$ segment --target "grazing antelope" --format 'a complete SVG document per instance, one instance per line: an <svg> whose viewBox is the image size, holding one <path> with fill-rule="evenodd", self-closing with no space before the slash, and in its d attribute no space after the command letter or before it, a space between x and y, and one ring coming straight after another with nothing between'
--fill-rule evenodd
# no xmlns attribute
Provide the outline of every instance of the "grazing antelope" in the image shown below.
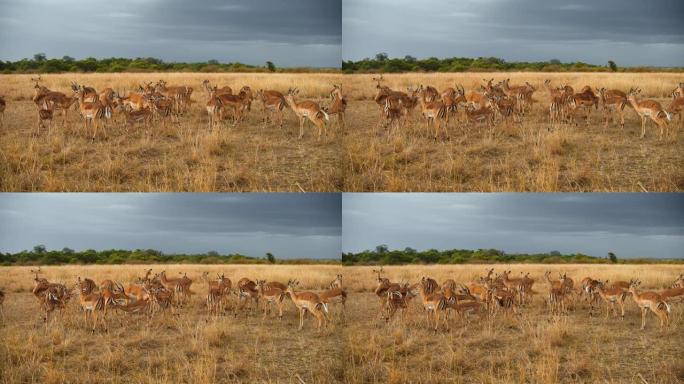
<svg viewBox="0 0 684 384"><path fill-rule="evenodd" d="M670 114L662 108L662 106L657 101L651 100L637 100L636 95L640 93L640 89L635 88L631 88L628 94L628 100L641 119L642 132L640 137L644 139L646 132L646 123L649 118L660 128L660 139L662 139L666 125L671 119Z"/></svg>
<svg viewBox="0 0 684 384"><path fill-rule="evenodd" d="M597 290L600 282L589 277L585 277L581 282L581 288L582 286L581 295L585 297L585 300L589 300L590 310L590 317L593 312L594 305L600 297Z"/></svg>
<svg viewBox="0 0 684 384"><path fill-rule="evenodd" d="M124 293L124 289L121 284L112 282L111 284L101 285L101 294L104 300L104 315L106 319L108 309L110 306L114 307L118 305L123 305L123 301L128 304L130 298Z"/></svg>
<svg viewBox="0 0 684 384"><path fill-rule="evenodd" d="M269 314L274 304L278 310L278 318L282 319L285 294L285 290L275 287L271 287L267 286L265 280L257 280L256 283L258 287L258 292L260 301L262 301L264 306L263 309L263 318L266 318L268 312Z"/></svg>
<svg viewBox="0 0 684 384"><path fill-rule="evenodd" d="M297 102L293 97L299 93L299 89L289 89L286 98L288 104L295 114L299 119L300 125L299 139L302 138L304 131L304 124L308 118L318 129L318 141L320 139L325 127L325 121L329 121L329 117L326 111L321 108L318 103L308 100Z"/></svg>
<svg viewBox="0 0 684 384"><path fill-rule="evenodd" d="M466 121L480 124L485 123L488 127L492 125L494 121L494 110L489 106L484 106L477 109L472 105L467 105L465 108Z"/></svg>
<svg viewBox="0 0 684 384"><path fill-rule="evenodd" d="M396 127L397 131L401 127L400 120L403 115L403 104L401 99L388 97L385 100L385 105L382 111L382 116L386 119L386 123L388 138L392 133L393 127Z"/></svg>
<svg viewBox="0 0 684 384"><path fill-rule="evenodd" d="M594 290L598 295L606 304L606 313L605 318L608 318L611 308L613 313L617 318L617 314L615 306L616 302L620 307L622 319L625 313L624 307L627 296L627 292L620 288L615 286L607 287L608 280L605 282L595 281L594 286ZM591 316L591 309L590 314Z"/></svg>
<svg viewBox="0 0 684 384"><path fill-rule="evenodd" d="M78 278L77 283L79 298L79 303L84 313L84 322L87 328L88 324L88 317L92 317L92 331L94 334L97 324L98 316L98 312L104 310L105 302L101 294L97 293L86 293L89 288L88 284L79 277ZM102 317L102 324L105 331L107 331L107 326L104 314Z"/></svg>
<svg viewBox="0 0 684 384"><path fill-rule="evenodd" d="M238 281L238 295L239 305L237 309L239 310L243 309L248 302L252 301L255 307L250 306L250 311L254 308L258 309L259 305L259 293L257 285L255 282L247 278L243 278ZM235 314L237 317L237 310Z"/></svg>
<svg viewBox="0 0 684 384"><path fill-rule="evenodd" d="M671 311L669 304L667 304L659 294L655 292L638 292L637 287L642 283L639 281L631 280L629 290L634 301L641 310L642 320L641 330L645 330L646 320L646 315L649 310L660 319L661 330L665 326L669 326L669 314Z"/></svg>
<svg viewBox="0 0 684 384"><path fill-rule="evenodd" d="M311 292L295 292L293 288L299 284L299 282L295 280L289 280L287 291L291 299L299 311L300 315L300 322L298 330L301 331L303 327L304 317L305 313L308 312L312 314L317 320L317 329L320 333L321 326L327 327L327 308L318 295Z"/></svg>
<svg viewBox="0 0 684 384"><path fill-rule="evenodd" d="M251 89L245 85L237 95L229 94L215 94L217 98L221 101L222 108L221 109L221 117L226 118L231 117L233 120L233 126L237 126L242 120L245 113L251 109ZM230 110L231 114L227 115Z"/></svg>
<svg viewBox="0 0 684 384"><path fill-rule="evenodd" d="M327 112L329 116L337 115L337 124L339 128L344 128L345 123L344 119L345 113L347 106L347 102L346 98L342 95L342 85L333 84L333 88L330 94L332 100L332 104Z"/></svg>
<svg viewBox="0 0 684 384"><path fill-rule="evenodd" d="M262 102L262 111L264 115L263 120L263 125L267 125L267 121L272 123L274 121L273 117L274 115L278 117L278 124L281 129L283 125L283 111L288 105L286 100L282 93L272 90L258 90L256 93L256 98Z"/></svg>
<svg viewBox="0 0 684 384"><path fill-rule="evenodd" d="M382 75L378 78L372 78L372 80L376 82L376 94L373 100L381 107L380 115L380 119L377 125L381 122L383 118L387 119L387 114L386 110L388 105L387 101L390 100L389 105L401 111L398 116L409 115L417 105L419 99L414 95L410 96L406 93L399 91L395 91L388 87L380 84L385 80ZM410 88L408 92L412 92Z"/></svg>

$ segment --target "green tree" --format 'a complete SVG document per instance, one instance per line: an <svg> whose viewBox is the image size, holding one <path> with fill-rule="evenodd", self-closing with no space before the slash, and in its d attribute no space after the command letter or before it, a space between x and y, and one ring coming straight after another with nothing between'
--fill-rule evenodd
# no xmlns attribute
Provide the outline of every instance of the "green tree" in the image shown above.
<svg viewBox="0 0 684 384"><path fill-rule="evenodd" d="M76 60L73 57L66 55L62 57L62 61L69 63L73 62Z"/></svg>
<svg viewBox="0 0 684 384"><path fill-rule="evenodd" d="M608 257L612 263L617 263L618 261L618 259L615 253L611 252L608 252Z"/></svg>
<svg viewBox="0 0 684 384"><path fill-rule="evenodd" d="M38 53L33 55L33 60L37 62L42 62L46 60L46 54L44 53Z"/></svg>
<svg viewBox="0 0 684 384"><path fill-rule="evenodd" d="M73 254L74 252L74 250L70 248L66 247L64 247L61 252L65 254Z"/></svg>
<svg viewBox="0 0 684 384"><path fill-rule="evenodd" d="M610 60L608 61L608 65L610 69L612 72L616 72L618 70L618 66L617 65L614 61Z"/></svg>
<svg viewBox="0 0 684 384"><path fill-rule="evenodd" d="M274 63L270 61L267 61L266 63L267 67L270 72L274 72L276 71L276 67Z"/></svg>
<svg viewBox="0 0 684 384"><path fill-rule="evenodd" d="M375 55L375 60L380 62L384 62L385 61L389 58L387 53L382 52Z"/></svg>
<svg viewBox="0 0 684 384"><path fill-rule="evenodd" d="M381 244L383 245L380 245L376 246L375 251L378 254L384 254L388 252L388 250L389 250L387 245Z"/></svg>
<svg viewBox="0 0 684 384"><path fill-rule="evenodd" d="M269 251L266 255L268 262L272 264L275 264L276 260L275 256L271 253Z"/></svg>
<svg viewBox="0 0 684 384"><path fill-rule="evenodd" d="M33 252L37 254L42 254L46 252L47 251L45 245L40 244L33 247Z"/></svg>
<svg viewBox="0 0 684 384"><path fill-rule="evenodd" d="M208 256L212 256L214 257L219 256L219 253L217 251L211 250L213 251L208 251L207 254Z"/></svg>

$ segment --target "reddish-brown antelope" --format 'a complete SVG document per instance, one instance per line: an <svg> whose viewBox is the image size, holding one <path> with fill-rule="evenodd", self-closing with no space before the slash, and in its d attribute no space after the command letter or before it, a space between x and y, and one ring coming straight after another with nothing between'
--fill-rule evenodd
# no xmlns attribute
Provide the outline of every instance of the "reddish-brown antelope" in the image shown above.
<svg viewBox="0 0 684 384"><path fill-rule="evenodd" d="M327 314L326 316L327 309L326 307L318 295L312 292L295 292L294 289L299 283L295 279L294 281L290 280L288 284L287 292L295 305L299 311L300 317L299 315L300 321L298 330L301 331L304 323L304 317L307 312L312 314L317 319L317 330L320 332L322 326L327 328Z"/></svg>
<svg viewBox="0 0 684 384"><path fill-rule="evenodd" d="M640 93L641 90L637 88L631 88L628 94L628 100L641 119L641 123L642 132L640 137L644 139L646 132L646 123L648 119L652 120L660 129L660 139L663 138L665 127L671 119L670 114L663 109L660 103L654 100L639 100L635 97Z"/></svg>
<svg viewBox="0 0 684 384"><path fill-rule="evenodd" d="M105 301L101 294L97 293L85 293L90 289L87 283L79 277L77 283L79 299L79 303L84 314L84 322L87 328L88 324L88 317L92 318L92 331L94 334L98 321L98 312L103 311L105 306ZM103 327L106 332L107 329L106 319L104 315L101 318Z"/></svg>
<svg viewBox="0 0 684 384"><path fill-rule="evenodd" d="M426 122L426 130L429 135L431 123L434 127L434 139L437 140L443 122L443 128L444 138L448 139L449 135L447 130L448 120L448 116L446 107L442 101L426 101L426 90L421 86L414 91L414 96L418 96L419 103L422 115Z"/></svg>
<svg viewBox="0 0 684 384"><path fill-rule="evenodd" d="M617 318L617 314L615 304L619 305L621 311L620 316L624 319L625 311L624 307L628 292L618 287L611 286L607 286L608 281L605 282L595 281L592 291L595 291L598 295L606 304L606 313L605 318L608 318L611 308L613 313ZM591 316L591 309L590 314Z"/></svg>
<svg viewBox="0 0 684 384"><path fill-rule="evenodd" d="M344 120L345 113L347 106L347 102L346 98L342 95L342 85L333 84L333 88L330 94L332 100L332 104L328 110L328 115L333 116L337 116L337 124L339 128L344 128L345 123Z"/></svg>
<svg viewBox="0 0 684 384"><path fill-rule="evenodd" d="M288 105L286 100L282 93L274 90L258 90L256 93L256 98L262 102L263 123L264 127L268 123L274 123L274 116L277 116L278 125L281 129L283 125L283 111Z"/></svg>
<svg viewBox="0 0 684 384"><path fill-rule="evenodd" d="M263 318L266 318L267 314L271 312L272 306L276 306L278 310L278 318L282 320L285 294L286 290L283 290L277 287L271 287L267 286L265 280L257 280L256 283L258 287L258 291L260 300L263 304Z"/></svg>
<svg viewBox="0 0 684 384"><path fill-rule="evenodd" d="M600 104L602 104L604 115L604 129L607 129L609 120L614 120L615 113L619 114L621 128L624 129L624 108L627 106L631 106L627 98L627 94L622 91L614 89L606 90L605 88L601 88L596 90L599 95Z"/></svg>
<svg viewBox="0 0 684 384"><path fill-rule="evenodd" d="M321 108L317 102L306 100L297 102L294 97L299 93L299 89L294 89L289 89L286 98L288 104L298 118L300 124L299 139L303 138L304 130L304 125L307 119L313 123L318 129L318 140L320 140L321 136L325 129L325 121L329 121L329 117L326 111Z"/></svg>
<svg viewBox="0 0 684 384"><path fill-rule="evenodd" d="M633 279L630 283L629 291L634 301L641 310L642 319L641 330L645 329L647 312L650 311L660 319L661 330L664 326L669 326L669 314L671 310L669 305L658 293L650 291L646 292L638 292L637 287L642 283Z"/></svg>

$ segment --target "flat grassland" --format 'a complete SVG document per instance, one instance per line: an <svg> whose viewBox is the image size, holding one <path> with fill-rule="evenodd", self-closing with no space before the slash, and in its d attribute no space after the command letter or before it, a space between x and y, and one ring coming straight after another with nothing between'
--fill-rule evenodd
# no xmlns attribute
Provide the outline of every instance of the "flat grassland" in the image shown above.
<svg viewBox="0 0 684 384"><path fill-rule="evenodd" d="M660 332L656 319L649 314L646 331L639 331L640 319L636 305L628 298L625 320L603 317L603 305L599 317L589 317L586 304L578 298L567 315L550 317L543 301L548 289L541 276L547 270L566 273L578 283L585 276L614 280L639 277L647 288L667 287L682 270L680 265L518 265L411 266L385 267L385 275L393 281L418 282L421 276L430 276L441 282L448 278L464 283L484 274L489 267L512 270L515 277L523 270L536 279L534 301L517 314L482 320L450 318L450 331L428 329L418 297L411 302L402 322L399 314L388 324L378 316L379 300L372 292L376 282L372 267L307 266L191 265L62 266L42 268L47 279L74 285L77 276L131 282L147 268L166 270L169 277L185 271L194 281L192 288L197 294L177 317L158 315L148 322L145 318L117 313L108 315L108 333L90 333L74 299L60 318L57 314L46 331L37 303L30 291L32 283L31 267L3 267L0 285L7 292L0 328L0 383L28 382L165 382L407 383L609 382L675 383L684 380L682 304L673 304L670 327ZM207 284L198 278L204 271L225 273L234 283L241 277L282 281L297 277L305 289L316 291L326 288L337 273L343 273L343 284L349 295L344 313L338 305L331 308L329 327L318 334L309 315L301 332L297 332L298 316L288 299L283 321L256 313L209 317L203 302Z"/></svg>
<svg viewBox="0 0 684 384"><path fill-rule="evenodd" d="M388 138L387 131L377 124L380 119L380 107L373 101L376 91L373 75L344 76L346 95L349 99L347 126L343 140L344 191L538 191L684 191L684 153L682 149L681 119L670 122L670 138L661 141L653 122L648 123L646 138L640 139L641 121L632 108L625 108L626 123L624 132L615 121L604 130L602 108L590 114L591 125L550 124L548 116L549 94L543 85L544 79L550 79L553 87L568 84L578 92L584 85L627 91L632 87L641 87L641 98L653 98L667 108L671 92L682 79L682 73L522 73L402 74L384 75L386 85L395 90L405 91L420 84L435 86L439 91L462 83L466 91L479 90L484 78L497 81L509 78L512 85L524 85L526 80L536 87L532 112L525 115L521 123L497 124L493 129L464 123L463 108L459 110L458 122L449 121L449 140L435 140L426 132L424 120L420 119L419 105L399 133L395 132Z"/></svg>
<svg viewBox="0 0 684 384"><path fill-rule="evenodd" d="M72 299L61 318L57 314L46 331L37 301L31 293L33 278L28 267L1 267L0 285L5 291L4 318L0 320L0 383L34 382L41 383L176 383L253 382L274 383L328 383L340 382L343 374L340 339L342 325L337 308L332 308L328 328L318 333L310 315L305 321L304 330L297 332L299 320L296 310L288 298L283 320L279 321L273 314L263 320L261 313L240 313L236 319L232 314L216 317L207 315L205 301L208 284L200 279L202 272L223 273L235 284L242 277L286 282L297 277L301 282L301 290L319 290L327 288L342 267L336 266L167 265L126 265L122 266L78 266L44 267L44 277L51 281L66 283L70 288L75 284L77 276L93 278L97 283L106 278L125 283L131 282L147 268L153 268L156 273L164 269L171 278L182 271L195 281L191 289L196 293L189 305L180 310L180 316L155 316L149 322L142 316L119 313L108 314L108 332L91 334L90 329L84 325L77 298ZM302 268L307 268L306 276L301 275Z"/></svg>
<svg viewBox="0 0 684 384"><path fill-rule="evenodd" d="M521 309L519 315L501 316L481 321L475 316L465 319L450 315L450 331L435 332L427 327L419 296L411 301L403 322L398 312L388 325L379 315L380 301L373 291L377 282L371 267L344 267L345 285L350 292L347 305L345 335L345 378L348 383L647 383L678 383L684 381L684 319L684 303L673 304L670 327L661 333L658 320L650 313L645 331L638 330L641 324L640 312L629 296L627 300L625 320L613 317L604 320L605 306L601 303L599 316L589 317L587 304L579 298L572 304L568 315L550 316L544 302L549 286L543 279L544 272L549 269L557 280L559 270L574 278L576 287L585 276L613 280L627 280L638 277L646 288L661 288L670 285L682 270L681 265L522 265L413 266L385 267L385 276L394 282L418 282L423 275L435 278L440 284L449 278L466 283L484 275L490 266L496 271L513 270L511 276L518 276L521 271L530 272L535 281L534 290L538 292L531 304Z"/></svg>
<svg viewBox="0 0 684 384"><path fill-rule="evenodd" d="M230 122L210 133L208 127L208 117L205 106L209 96L200 84L206 78L214 85L230 85L234 90L248 84L255 93L259 89L273 89L285 93L291 87L301 89L296 100L311 99L326 107L330 103L329 94L333 83L341 83L339 74L214 74L192 73L123 73L119 74L73 74L43 75L43 85L71 96L70 80L100 89L110 87L123 94L136 88L138 84L165 79L169 85L186 85L194 88L190 112L181 117L179 124L153 124L149 131L140 125L127 130L120 124L108 124L106 138L101 132L93 142L91 128L86 132L77 111L70 111L67 126L62 125L61 111L56 112L49 134L47 128L36 134L38 110L31 100L34 90L30 75L0 75L0 96L4 96L7 103L3 126L0 130L0 190L7 191L292 191L340 191L342 186L339 143L342 132L333 124L328 124L327 135L318 142L310 123L302 139L298 140L299 122L290 109L284 110L285 124L281 130L276 124L264 127L262 123L261 103L255 100L245 121L235 128Z"/></svg>

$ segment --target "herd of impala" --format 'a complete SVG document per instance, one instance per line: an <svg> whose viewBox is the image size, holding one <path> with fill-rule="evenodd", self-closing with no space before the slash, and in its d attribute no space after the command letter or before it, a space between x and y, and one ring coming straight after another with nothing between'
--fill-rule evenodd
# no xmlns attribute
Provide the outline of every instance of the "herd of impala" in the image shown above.
<svg viewBox="0 0 684 384"><path fill-rule="evenodd" d="M191 290L194 281L185 274L174 277L168 277L164 270L152 276L152 270L148 269L145 275L126 285L109 279L102 281L99 285L92 279L78 277L74 285L70 288L64 283L51 282L39 275L43 272L39 269L30 271L34 276L33 294L37 300L46 325L50 324L50 316L56 309L60 314L67 308L72 297L76 297L78 306L83 313L85 326L91 325L92 333L98 329L98 323L106 332L108 311L119 311L129 315L144 315L149 319L155 316L173 316L180 315L180 309L189 304L196 293ZM207 284L206 309L209 316L219 316L231 311L236 318L241 311L253 312L262 310L264 319L274 308L278 310L278 316L281 320L287 299L291 301L299 313L299 331L303 328L305 315L312 314L317 321L317 331L326 326L329 319L329 309L332 304L345 304L348 295L342 285L342 275L338 274L327 289L321 292L295 291L300 282L291 279L287 284L274 281L256 280L241 278L234 286L231 280L223 274L218 274L214 280L207 271L199 278ZM0 312L5 296L0 288Z"/></svg>
<svg viewBox="0 0 684 384"><path fill-rule="evenodd" d="M37 109L37 126L38 132L52 122L55 113L62 112L62 123L66 126L68 111L73 108L79 112L85 130L92 125L93 139L97 136L99 127L103 125L103 133L107 135L107 125L111 122L125 125L127 129L137 124L144 125L147 129L155 121L165 126L168 122L178 123L181 117L189 111L193 102L193 88L185 85L175 86L168 85L164 80L146 83L123 95L109 87L98 91L93 87L71 82L71 92L64 93L47 88L40 77L31 79L34 85L34 93L32 99ZM284 94L276 90L259 90L255 92L248 86L244 86L236 92L229 86L212 86L208 80L204 80L202 86L208 95L206 110L209 116L209 130L226 121L232 121L233 126L237 126L251 110L252 102L256 99L262 104L262 121L265 125L276 117L282 129L284 110L288 108L295 114L299 121L299 138L302 138L307 120L316 125L319 140L331 116L335 116L339 127L343 126L347 101L342 92L342 85L334 84L330 94L331 102L327 107L323 107L316 101L295 99L299 92L296 88L290 89ZM6 104L4 98L0 97L0 124Z"/></svg>
<svg viewBox="0 0 684 384"><path fill-rule="evenodd" d="M418 297L419 304L425 311L428 327L438 330L441 321L448 330L449 324L449 313L453 310L459 317L475 313L481 318L488 316L495 316L499 313L518 313L533 300L535 279L531 278L528 273L519 277L511 277L511 271L505 271L493 277L494 269L489 269L485 275L472 282L458 283L451 279L444 281L441 286L431 277L422 277L420 281L413 284L392 282L384 276L382 269L373 271L377 276L377 285L374 291L380 301L380 314L388 324L396 312L400 311L402 319L413 298ZM630 296L641 312L642 322L641 329L645 329L647 313L651 312L660 319L661 329L669 324L669 318L671 311L671 303L684 301L684 274L680 275L669 288L658 291L641 291L639 287L641 282L637 280L608 282L586 277L577 286L572 278L564 274L560 274L558 279L553 279L549 271L543 276L549 292L545 299L550 315L568 314L570 304L582 298L590 304L589 315L593 313L594 305L600 302L605 303L607 319L611 311L617 316L616 303L620 308L620 314L624 319L626 299Z"/></svg>
<svg viewBox="0 0 684 384"><path fill-rule="evenodd" d="M535 100L533 96L538 88L527 82L523 85L511 85L508 78L495 84L493 79L484 79L484 83L476 90L466 91L462 85L446 88L440 92L434 86L424 86L408 87L406 92L394 90L382 83L386 80L381 76L371 78L376 84L376 93L374 99L380 109L380 118L377 125L383 125L391 135L393 129L400 129L411 117L416 108L424 121L427 132L437 139L442 133L445 138L449 137L448 127L450 119L459 120L459 107L463 111L461 120L466 124L485 125L490 127L497 123L521 122L525 115L529 113ZM550 123L576 123L583 119L589 126L591 111L601 109L604 119L604 128L607 128L609 122L619 115L621 127L624 127L624 108L631 107L641 120L642 138L644 137L646 124L649 119L659 127L661 140L670 121L677 114L681 126L684 103L684 83L680 83L671 93L672 101L665 109L657 100L637 99L640 89L634 87L627 92L615 89L583 87L578 93L569 85L553 87L549 79L543 83L549 94L549 103L548 110Z"/></svg>

